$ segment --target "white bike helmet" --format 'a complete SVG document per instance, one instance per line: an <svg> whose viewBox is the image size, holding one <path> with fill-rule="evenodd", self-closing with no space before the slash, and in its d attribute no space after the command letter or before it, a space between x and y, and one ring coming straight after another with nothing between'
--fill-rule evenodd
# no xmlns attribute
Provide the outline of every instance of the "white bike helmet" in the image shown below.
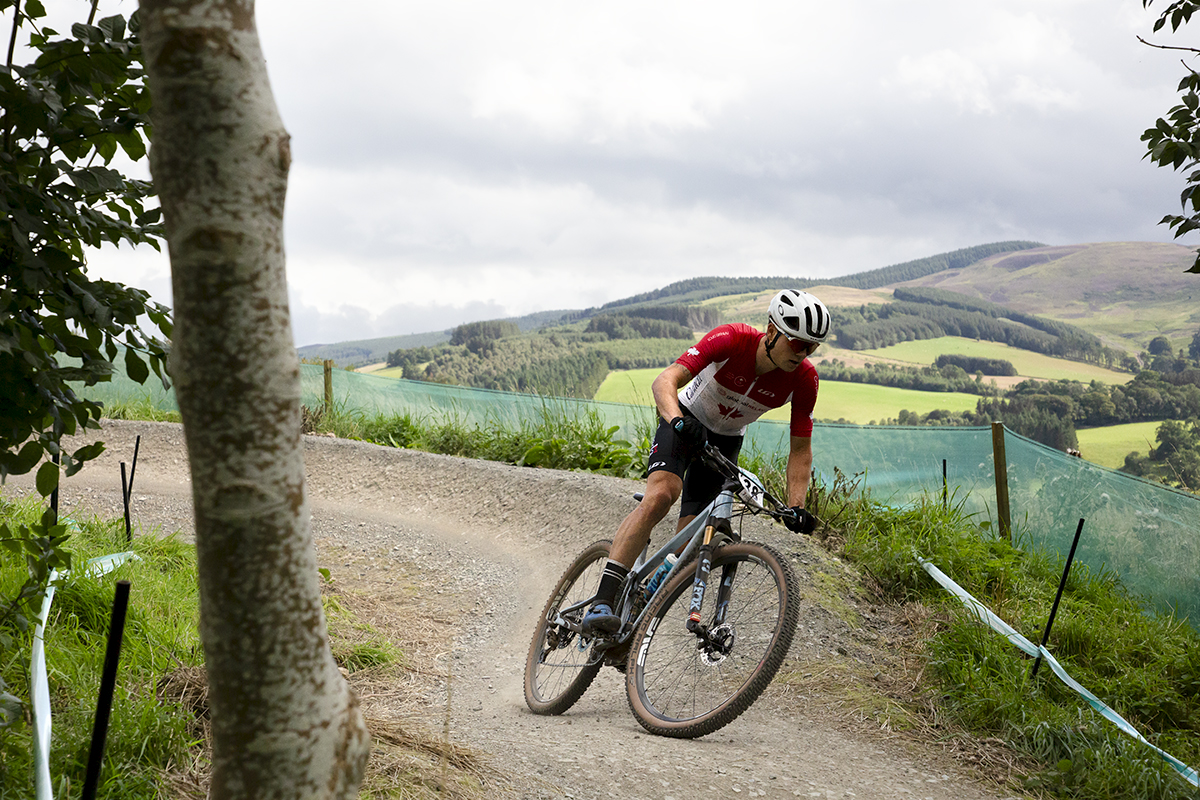
<svg viewBox="0 0 1200 800"><path fill-rule="evenodd" d="M768 311L769 320L779 332L791 339L797 339L814 343L824 342L830 330L830 315L827 309L819 299L807 292L785 289L776 294L769 304Z"/></svg>

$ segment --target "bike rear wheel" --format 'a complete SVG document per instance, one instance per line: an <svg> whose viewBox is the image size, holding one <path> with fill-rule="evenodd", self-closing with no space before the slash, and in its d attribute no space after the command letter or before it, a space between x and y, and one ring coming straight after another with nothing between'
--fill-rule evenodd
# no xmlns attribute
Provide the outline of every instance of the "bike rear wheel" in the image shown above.
<svg viewBox="0 0 1200 800"><path fill-rule="evenodd" d="M584 550L564 573L552 593L538 621L528 653L524 682L526 703L534 713L546 715L562 714L578 700L590 685L602 665L592 652L591 639L581 637L567 628L554 622L561 609L585 601L595 594L608 557L611 542L606 540L594 543ZM574 622L579 622L587 611L586 607L569 613Z"/></svg>
<svg viewBox="0 0 1200 800"><path fill-rule="evenodd" d="M701 611L702 621L723 644L717 648L686 628L697 564L689 565L656 594L634 638L627 669L627 692L629 704L638 721L651 733L679 738L695 738L719 730L744 712L770 683L786 655L798 621L800 600L797 582L787 561L771 548L757 543L745 542L725 545L715 551ZM735 572L723 624L714 626L719 586L731 567Z"/></svg>

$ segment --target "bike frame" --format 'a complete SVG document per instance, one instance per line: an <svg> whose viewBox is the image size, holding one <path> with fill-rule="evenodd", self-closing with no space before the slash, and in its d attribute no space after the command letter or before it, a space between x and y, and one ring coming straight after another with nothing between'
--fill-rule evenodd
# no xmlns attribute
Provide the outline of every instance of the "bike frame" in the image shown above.
<svg viewBox="0 0 1200 800"><path fill-rule="evenodd" d="M626 578L617 600L617 612L622 620L622 626L614 637L595 640L603 646L599 652L623 645L629 641L647 611L649 604L632 618L634 592L641 591L641 585L665 560L667 556L686 544L676 563L658 585L660 590L690 558L693 552L699 549L699 564L693 591L688 629L704 639L709 640L707 627L701 624L699 611L708 579L711 551L727 540L739 541L741 537L732 531L733 503L738 500L753 510L776 514L785 506L767 492L757 476L728 460L710 445L706 450L708 457L724 470L733 469L719 494L689 523L655 553L647 558L648 546L638 558ZM590 606L598 597L594 595L587 599L558 610L554 623L582 635L580 622L567 615ZM721 624L734 574L728 572L724 575L718 595L716 625ZM763 501L768 501L774 508L768 508Z"/></svg>

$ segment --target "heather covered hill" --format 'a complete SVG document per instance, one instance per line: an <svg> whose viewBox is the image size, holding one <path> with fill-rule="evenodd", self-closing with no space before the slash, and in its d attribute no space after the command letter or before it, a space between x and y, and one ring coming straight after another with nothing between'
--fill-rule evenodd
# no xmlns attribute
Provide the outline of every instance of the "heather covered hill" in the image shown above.
<svg viewBox="0 0 1200 800"><path fill-rule="evenodd" d="M897 285L935 287L999 304L1011 309L1066 322L1099 336L1108 346L1140 353L1154 336L1165 335L1176 349L1187 347L1200 324L1200 275L1184 273L1195 258L1195 249L1170 243L1116 242L1038 248L993 255L965 267L927 275Z"/></svg>

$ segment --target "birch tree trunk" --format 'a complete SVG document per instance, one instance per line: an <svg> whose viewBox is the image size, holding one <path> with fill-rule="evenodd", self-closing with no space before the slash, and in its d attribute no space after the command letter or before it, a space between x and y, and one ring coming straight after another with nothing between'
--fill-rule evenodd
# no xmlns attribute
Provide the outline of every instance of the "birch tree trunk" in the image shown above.
<svg viewBox="0 0 1200 800"><path fill-rule="evenodd" d="M141 34L153 107L152 175L161 199L172 268L175 322L170 363L184 426L192 477L200 583L201 636L206 660L213 731L212 798L353 798L361 781L370 742L355 695L340 674L330 652L309 523L300 428L299 366L290 330L282 233L290 143L275 106L256 30L253 0L141 0Z"/></svg>

